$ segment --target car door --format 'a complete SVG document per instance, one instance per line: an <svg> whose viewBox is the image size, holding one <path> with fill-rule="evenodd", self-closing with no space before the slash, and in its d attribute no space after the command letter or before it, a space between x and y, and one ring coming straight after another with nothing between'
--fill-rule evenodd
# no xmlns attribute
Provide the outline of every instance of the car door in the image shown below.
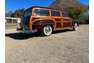
<svg viewBox="0 0 94 63"><path fill-rule="evenodd" d="M66 13L62 12L62 15L63 19L62 17L63 21L63 28L70 28L72 26L72 22L68 15Z"/></svg>
<svg viewBox="0 0 94 63"><path fill-rule="evenodd" d="M55 21L56 23L56 27L54 28L58 29L61 29L62 27L62 17L60 13L60 11L51 11L52 17Z"/></svg>

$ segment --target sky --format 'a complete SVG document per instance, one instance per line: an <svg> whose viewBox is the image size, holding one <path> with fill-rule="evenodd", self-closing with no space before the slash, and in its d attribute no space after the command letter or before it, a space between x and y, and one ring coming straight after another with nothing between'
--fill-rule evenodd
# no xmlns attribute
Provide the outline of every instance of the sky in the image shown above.
<svg viewBox="0 0 94 63"><path fill-rule="evenodd" d="M55 1L56 0L5 0L5 12L9 12L11 9L14 13L14 11L20 8L25 8L26 9L33 6L39 6L48 7L51 3ZM86 0L77 0L80 2L84 4L89 5L88 1L89 2L90 1Z"/></svg>

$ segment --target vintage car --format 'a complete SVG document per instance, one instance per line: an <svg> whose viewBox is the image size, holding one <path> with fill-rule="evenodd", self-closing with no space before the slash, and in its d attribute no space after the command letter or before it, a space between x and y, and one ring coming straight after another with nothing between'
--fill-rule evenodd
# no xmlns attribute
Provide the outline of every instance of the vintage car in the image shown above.
<svg viewBox="0 0 94 63"><path fill-rule="evenodd" d="M21 28L17 28L17 30L22 32L25 33L31 33L40 32L44 35L46 36L51 35L52 31L61 30L68 29L75 30L76 32L77 28L78 30L79 22L74 19L70 18L67 14L66 12L60 10L56 10L49 8L43 7L36 6L29 8L26 10L25 10L23 18L21 20Z"/></svg>

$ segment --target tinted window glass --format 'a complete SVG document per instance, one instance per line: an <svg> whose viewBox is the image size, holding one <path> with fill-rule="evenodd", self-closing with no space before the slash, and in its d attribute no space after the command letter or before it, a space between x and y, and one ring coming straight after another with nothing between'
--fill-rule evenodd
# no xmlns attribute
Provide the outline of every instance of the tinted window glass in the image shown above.
<svg viewBox="0 0 94 63"><path fill-rule="evenodd" d="M68 17L68 14L63 12L62 13L63 17Z"/></svg>
<svg viewBox="0 0 94 63"><path fill-rule="evenodd" d="M32 14L32 8L27 9L24 13L24 17L27 16L33 15Z"/></svg>
<svg viewBox="0 0 94 63"><path fill-rule="evenodd" d="M49 16L50 15L48 10L46 10L36 9L34 15L39 16Z"/></svg>
<svg viewBox="0 0 94 63"><path fill-rule="evenodd" d="M60 16L60 12L52 11L52 16Z"/></svg>

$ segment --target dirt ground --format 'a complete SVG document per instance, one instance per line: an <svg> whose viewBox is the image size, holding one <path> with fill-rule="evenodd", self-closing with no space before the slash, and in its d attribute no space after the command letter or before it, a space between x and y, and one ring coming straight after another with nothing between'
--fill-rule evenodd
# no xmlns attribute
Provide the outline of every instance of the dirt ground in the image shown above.
<svg viewBox="0 0 94 63"><path fill-rule="evenodd" d="M16 24L9 23L11 24L6 23L8 24L5 24L5 29L11 29L19 27L18 26L18 24L14 23Z"/></svg>
<svg viewBox="0 0 94 63"><path fill-rule="evenodd" d="M22 34L18 32L14 29L6 29L6 38L5 36L6 44L6 50L5 54L6 58L5 56L6 63L89 63L89 25L81 25L77 31L70 31L66 30L53 32L53 34L49 36L46 37L42 36L41 35L37 33L29 35Z"/></svg>

